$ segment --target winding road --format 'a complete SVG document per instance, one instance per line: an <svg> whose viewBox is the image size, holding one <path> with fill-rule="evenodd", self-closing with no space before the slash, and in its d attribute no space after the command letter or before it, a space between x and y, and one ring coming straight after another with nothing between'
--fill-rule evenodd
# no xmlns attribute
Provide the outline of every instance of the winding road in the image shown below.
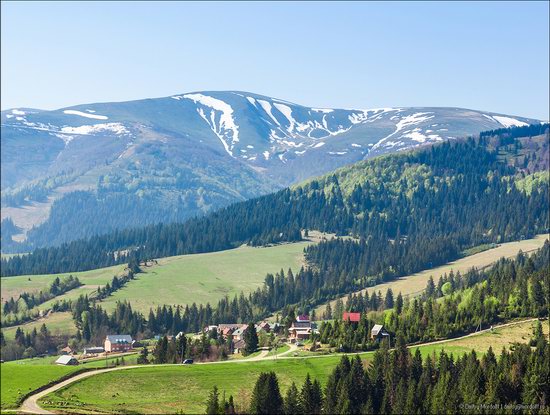
<svg viewBox="0 0 550 415"><path fill-rule="evenodd" d="M142 365L133 365L131 366L120 366L112 368L102 369L95 370L78 374L30 396L23 402L17 413L38 414L56 414L38 406L38 401L47 395L83 379L103 373L120 370L127 370L145 367ZM197 363L198 365L217 364L233 364L244 363L254 361L261 361L281 359L291 359L296 358L288 355L298 350L298 348L295 344L291 344L289 350L281 353L269 356L267 350L263 350L259 355L248 359L238 359L234 360ZM435 341L420 344L410 345L407 348L415 348L421 346L425 346L445 343L479 335L489 332L491 328L482 330L459 337ZM535 318L501 324L492 328L496 329L538 320ZM339 354L343 355L344 353L312 356L302 356L301 359L307 359L331 357ZM158 366L169 366L165 364L154 365L147 365L147 367ZM348 353L349 356L354 353Z"/></svg>

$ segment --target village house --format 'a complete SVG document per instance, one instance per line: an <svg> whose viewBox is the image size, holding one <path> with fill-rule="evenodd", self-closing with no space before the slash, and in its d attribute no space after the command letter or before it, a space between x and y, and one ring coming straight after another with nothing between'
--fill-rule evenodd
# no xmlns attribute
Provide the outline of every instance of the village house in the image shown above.
<svg viewBox="0 0 550 415"><path fill-rule="evenodd" d="M55 362L56 364L61 365L78 365L79 363L77 359L69 355L62 355L64 356L60 356Z"/></svg>
<svg viewBox="0 0 550 415"><path fill-rule="evenodd" d="M313 330L313 326L307 315L302 315L297 317L296 321L292 323L291 327L289 329L289 340L292 342L296 342L296 341L309 339L311 335Z"/></svg>
<svg viewBox="0 0 550 415"><path fill-rule="evenodd" d="M217 325L208 325L210 326L206 326L203 330L203 332L207 333L207 334L215 330L215 331L219 331L219 329Z"/></svg>
<svg viewBox="0 0 550 415"><path fill-rule="evenodd" d="M235 354L242 353L246 345L246 342L243 340L232 340L231 345L232 353Z"/></svg>
<svg viewBox="0 0 550 415"><path fill-rule="evenodd" d="M256 324L256 328L257 332L263 331L270 334L271 328L270 324L266 321L264 321L257 325Z"/></svg>
<svg viewBox="0 0 550 415"><path fill-rule="evenodd" d="M342 317L343 321L355 322L359 322L360 320L361 314L356 312L344 312Z"/></svg>
<svg viewBox="0 0 550 415"><path fill-rule="evenodd" d="M60 354L63 355L72 355L73 353L73 349L68 346L60 350Z"/></svg>
<svg viewBox="0 0 550 415"><path fill-rule="evenodd" d="M244 338L244 335L248 327L245 325L233 331L232 336L233 340L237 340L236 341L245 339Z"/></svg>
<svg viewBox="0 0 550 415"><path fill-rule="evenodd" d="M129 335L107 335L105 340L105 344L104 346L105 352L124 352L132 349L132 337Z"/></svg>
<svg viewBox="0 0 550 415"><path fill-rule="evenodd" d="M218 327L218 334L220 334L226 339L234 333L235 331L244 327L245 329L246 325L241 324L233 323L231 324L220 324L216 327Z"/></svg>
<svg viewBox="0 0 550 415"><path fill-rule="evenodd" d="M389 337L390 335L386 330L383 325L377 324L375 325L374 325L371 331L371 339L374 340L379 341L385 337L387 336Z"/></svg>

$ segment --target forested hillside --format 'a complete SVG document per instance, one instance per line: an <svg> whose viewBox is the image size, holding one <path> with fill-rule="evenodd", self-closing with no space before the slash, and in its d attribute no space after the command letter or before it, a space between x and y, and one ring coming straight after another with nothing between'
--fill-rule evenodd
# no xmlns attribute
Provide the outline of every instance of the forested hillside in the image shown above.
<svg viewBox="0 0 550 415"><path fill-rule="evenodd" d="M548 167L548 125L501 130L475 138L437 145L426 149L397 155L384 156L360 163L296 187L227 207L205 217L190 220L182 224L160 225L123 231L66 244L56 248L40 249L31 254L2 261L2 276L84 270L128 261L128 257L150 258L227 249L245 243L259 244L300 239L300 229L312 229L354 236L358 241L333 240L308 249L307 258L316 269L333 270L336 275L352 274L363 281L357 285L401 275L456 258L462 249L489 242L500 242L529 237L548 230L548 180L537 171Z"/></svg>

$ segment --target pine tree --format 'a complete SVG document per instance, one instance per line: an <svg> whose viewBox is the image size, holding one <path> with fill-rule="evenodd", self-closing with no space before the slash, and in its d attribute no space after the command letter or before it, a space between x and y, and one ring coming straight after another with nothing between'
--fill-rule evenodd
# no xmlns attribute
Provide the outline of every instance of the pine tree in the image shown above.
<svg viewBox="0 0 550 415"><path fill-rule="evenodd" d="M388 288L386 292L386 294L384 304L385 309L392 309L394 305L394 301L393 292L391 288Z"/></svg>
<svg viewBox="0 0 550 415"><path fill-rule="evenodd" d="M148 356L148 351L147 347L143 347L137 360L137 364L147 364L149 363Z"/></svg>
<svg viewBox="0 0 550 415"><path fill-rule="evenodd" d="M259 341L256 329L254 323L249 323L249 324L244 334L244 339L245 343L244 354L245 356L255 352L257 350Z"/></svg>
<svg viewBox="0 0 550 415"><path fill-rule="evenodd" d="M255 414L283 414L283 399L280 393L277 377L273 371L268 373L261 373L256 383L252 393L250 408L250 413Z"/></svg>
<svg viewBox="0 0 550 415"><path fill-rule="evenodd" d="M288 415L299 414L303 413L300 403L299 394L298 390L294 382L293 382L287 392L284 402L284 413Z"/></svg>
<svg viewBox="0 0 550 415"><path fill-rule="evenodd" d="M218 389L215 385L209 395L206 406L206 414L211 415L218 415L220 412L219 396Z"/></svg>

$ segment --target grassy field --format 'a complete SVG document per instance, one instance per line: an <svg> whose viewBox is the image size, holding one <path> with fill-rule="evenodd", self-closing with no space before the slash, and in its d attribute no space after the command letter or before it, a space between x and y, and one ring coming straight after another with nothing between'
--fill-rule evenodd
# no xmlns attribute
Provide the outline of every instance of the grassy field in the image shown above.
<svg viewBox="0 0 550 415"><path fill-rule="evenodd" d="M0 370L1 384L1 409L17 408L19 398L29 392L71 373L87 368L101 368L106 366L105 359L90 361L77 366L61 366L54 363L58 356L49 356L51 357L28 359L3 363ZM136 364L137 354L132 355L128 355L124 357L125 363L129 365ZM107 360L107 365L114 364L115 358Z"/></svg>
<svg viewBox="0 0 550 415"><path fill-rule="evenodd" d="M87 285L90 290L96 290L98 286L102 286L111 281L114 276L119 274L125 267L125 265L119 265L110 267L87 271L70 273L39 275L29 275L9 277L5 277L1 278L1 294L2 302L9 300L10 297L18 298L19 294L23 292L33 293L37 293L42 290L46 290L57 276L61 278L71 275L78 277L83 284Z"/></svg>
<svg viewBox="0 0 550 415"><path fill-rule="evenodd" d="M177 256L159 259L158 264L147 268L125 287L103 301L102 306L108 310L112 309L118 300L127 300L131 302L134 309L147 313L149 308L164 304L168 305L215 302L226 294L231 296L241 291L250 292L261 286L267 273L274 273L283 268L286 272L290 266L295 272L303 265L303 249L311 242L301 242L262 248L256 248L245 246L230 250L211 253Z"/></svg>
<svg viewBox="0 0 550 415"><path fill-rule="evenodd" d="M74 323L70 312L61 312L57 313L52 313L41 319L17 326L9 327L2 330L5 336L10 339L15 337L15 332L19 326L24 332L30 332L35 328L39 331L42 324L46 324L46 325L51 334L76 334L77 329Z"/></svg>
<svg viewBox="0 0 550 415"><path fill-rule="evenodd" d="M233 394L237 402L247 402L257 376L263 371L276 371L280 385L285 390L294 381L301 384L307 373L324 382L340 358L336 355L325 358L303 359L284 359L268 361L181 366L147 367L102 374L77 382L66 389L46 397L44 401L70 401L67 411L71 406L86 410L96 410L110 412L121 411L143 413L173 413L181 409L184 413L204 413L204 403L211 388L216 385L227 394ZM83 406L78 405L85 402Z"/></svg>
<svg viewBox="0 0 550 415"><path fill-rule="evenodd" d="M452 353L458 355L474 350L479 354L485 354L491 346L495 354L500 354L503 347L509 348L512 343L527 343L532 336L533 330L536 324L534 321L527 322L522 322L509 326L495 329L491 332L487 332L477 335L432 345L415 347L411 348L413 353L416 348L419 348L424 357L430 354L437 353L443 349L448 353ZM549 331L549 327L547 322L543 322L542 326L544 334L548 337Z"/></svg>
<svg viewBox="0 0 550 415"><path fill-rule="evenodd" d="M177 256L159 259L157 265L143 268L144 272L139 275L125 287L100 303L107 310L113 310L117 301L126 300L131 302L134 309L147 313L150 307L167 304L214 303L225 294L233 295L241 291L249 292L261 286L267 273L274 273L283 268L286 272L289 267L296 271L303 265L303 250L311 241L262 248L242 247L231 250L212 253ZM84 285L68 292L38 306L38 310L48 310L56 301L77 299L82 294L90 294L112 280L113 276L121 273L126 265L116 266L83 272L71 273L79 278ZM13 296L17 297L21 292L38 292L47 288L57 276L62 277L70 274L5 277L1 279L2 301ZM13 337L16 329L31 330L35 327L39 328L44 322L53 333L62 333L75 334L76 330L69 313L52 313L41 320L4 329L6 337Z"/></svg>
<svg viewBox="0 0 550 415"><path fill-rule="evenodd" d="M321 357L307 358L300 357L256 362L231 362L205 365L146 367L102 374L79 381L66 388L49 395L44 400L48 407L69 411L71 407L83 410L115 413L119 411L143 413L173 413L180 410L186 413L203 413L204 403L212 386L217 385L221 392L233 395L239 405L248 402L250 392L259 373L265 371L274 371L278 377L281 388L284 392L293 381L301 385L307 373L325 383L328 376L340 359L340 355L330 355ZM418 347L424 356L439 353L442 349L457 356L474 349L480 354L485 353L490 345L499 353L504 345L508 346L514 342L526 342L532 332L533 322L520 322L516 325L497 329L493 332L437 344ZM372 356L372 352L359 354L363 361L368 362Z"/></svg>
<svg viewBox="0 0 550 415"><path fill-rule="evenodd" d="M532 239L515 242L503 243L492 249L486 249L473 255L468 256L441 266L410 275L390 282L377 285L361 291L364 294L366 290L370 293L381 290L383 296L387 289L391 288L395 296L400 292L405 296L416 295L423 291L425 288L430 276L432 275L436 284L441 276L451 271L464 273L473 267L482 268L491 264L503 257L514 257L521 250L525 252L531 251L539 248L543 246L545 240L549 238L549 234L543 234ZM327 305L320 305L316 310L316 315L321 316ZM333 309L336 303L336 299L330 302ZM341 298L345 302L347 295Z"/></svg>

